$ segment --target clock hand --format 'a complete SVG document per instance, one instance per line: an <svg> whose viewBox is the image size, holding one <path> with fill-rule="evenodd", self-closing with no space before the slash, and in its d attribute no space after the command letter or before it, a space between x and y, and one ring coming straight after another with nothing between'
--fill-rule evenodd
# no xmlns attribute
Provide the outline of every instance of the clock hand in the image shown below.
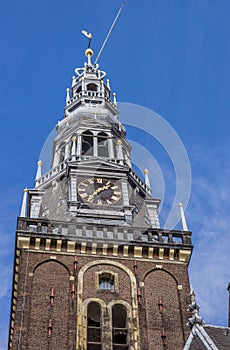
<svg viewBox="0 0 230 350"><path fill-rule="evenodd" d="M99 187L98 189L93 192L93 194L88 197L88 200L93 200L94 197L99 193L107 189L109 189L110 185L109 183L108 185L102 186L104 187Z"/></svg>
<svg viewBox="0 0 230 350"><path fill-rule="evenodd" d="M110 186L110 184L109 184L107 185L106 185L97 189L96 192L99 193L104 190L108 189Z"/></svg>

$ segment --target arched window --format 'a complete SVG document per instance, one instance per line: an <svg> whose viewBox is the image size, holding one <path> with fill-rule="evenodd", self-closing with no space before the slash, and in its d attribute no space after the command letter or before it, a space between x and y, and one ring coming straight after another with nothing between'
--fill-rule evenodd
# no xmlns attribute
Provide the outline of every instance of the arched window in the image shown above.
<svg viewBox="0 0 230 350"><path fill-rule="evenodd" d="M96 302L91 302L88 304L87 313L87 350L100 350L102 349L101 340L101 305Z"/></svg>
<svg viewBox="0 0 230 350"><path fill-rule="evenodd" d="M88 156L92 156L93 154L93 133L89 131L85 131L82 135L82 155Z"/></svg>
<svg viewBox="0 0 230 350"><path fill-rule="evenodd" d="M124 350L128 349L128 339L127 318L127 311L125 307L123 305L119 304L115 304L112 309L112 325L113 329L112 330L112 334L113 350Z"/></svg>
<svg viewBox="0 0 230 350"><path fill-rule="evenodd" d="M98 135L98 156L101 157L109 157L108 144L108 135L106 133L102 132L101 131Z"/></svg>
<svg viewBox="0 0 230 350"><path fill-rule="evenodd" d="M90 91L97 91L97 85L92 83L91 83L87 85L87 90Z"/></svg>

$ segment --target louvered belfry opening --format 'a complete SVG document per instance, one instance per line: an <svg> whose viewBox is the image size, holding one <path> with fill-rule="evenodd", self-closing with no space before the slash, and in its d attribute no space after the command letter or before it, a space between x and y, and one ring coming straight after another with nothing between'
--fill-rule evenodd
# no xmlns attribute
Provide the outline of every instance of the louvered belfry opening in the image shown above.
<svg viewBox="0 0 230 350"><path fill-rule="evenodd" d="M112 313L113 339L113 350L123 350L128 349L128 339L127 318L127 311L125 307L123 305L119 304L115 304L112 309Z"/></svg>
<svg viewBox="0 0 230 350"><path fill-rule="evenodd" d="M101 307L99 303L95 302L90 302L88 306L87 315L87 350L100 350L102 349L101 342Z"/></svg>

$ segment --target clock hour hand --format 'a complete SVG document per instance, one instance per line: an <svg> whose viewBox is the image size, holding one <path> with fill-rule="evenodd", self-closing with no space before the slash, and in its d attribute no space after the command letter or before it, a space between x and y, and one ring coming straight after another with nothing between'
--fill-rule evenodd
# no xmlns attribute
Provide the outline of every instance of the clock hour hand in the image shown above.
<svg viewBox="0 0 230 350"><path fill-rule="evenodd" d="M108 185L102 186L104 187L99 187L98 189L93 192L93 194L88 197L89 202L90 201L93 200L94 197L99 193L107 189L109 189L110 185L109 183Z"/></svg>

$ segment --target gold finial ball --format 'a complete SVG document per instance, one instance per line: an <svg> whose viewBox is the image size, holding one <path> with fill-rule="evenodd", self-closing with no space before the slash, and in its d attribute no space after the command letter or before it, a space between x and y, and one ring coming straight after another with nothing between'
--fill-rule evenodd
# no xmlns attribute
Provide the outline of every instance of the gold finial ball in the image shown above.
<svg viewBox="0 0 230 350"><path fill-rule="evenodd" d="M179 208L180 207L183 207L183 203L179 202L181 203L178 203Z"/></svg>
<svg viewBox="0 0 230 350"><path fill-rule="evenodd" d="M118 140L117 143L118 145L122 145L122 141L120 140Z"/></svg>
<svg viewBox="0 0 230 350"><path fill-rule="evenodd" d="M114 98L116 95L115 91L113 94Z"/></svg>
<svg viewBox="0 0 230 350"><path fill-rule="evenodd" d="M37 164L38 164L39 167L41 167L43 163L42 162L40 159Z"/></svg>
<svg viewBox="0 0 230 350"><path fill-rule="evenodd" d="M87 48L85 52L85 56L88 57L88 56L92 57L94 53L92 49L91 48Z"/></svg>
<svg viewBox="0 0 230 350"><path fill-rule="evenodd" d="M25 188L24 191L24 193L28 192L28 188Z"/></svg>
<svg viewBox="0 0 230 350"><path fill-rule="evenodd" d="M148 169L144 169L144 174L147 175L148 175L149 172Z"/></svg>
<svg viewBox="0 0 230 350"><path fill-rule="evenodd" d="M75 136L72 137L72 142L76 142L77 141L77 137Z"/></svg>

